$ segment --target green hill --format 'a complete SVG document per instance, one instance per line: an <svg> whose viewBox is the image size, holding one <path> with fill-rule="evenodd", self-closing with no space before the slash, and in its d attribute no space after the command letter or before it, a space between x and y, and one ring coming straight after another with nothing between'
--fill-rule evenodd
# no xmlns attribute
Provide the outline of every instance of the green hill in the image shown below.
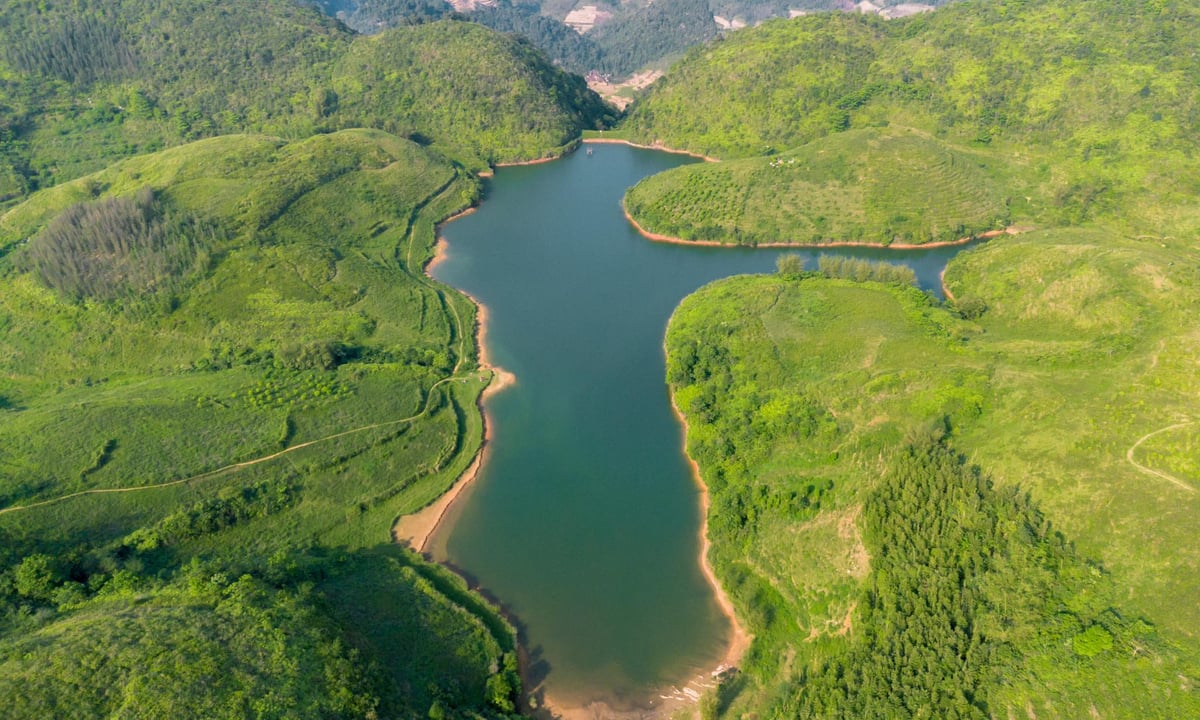
<svg viewBox="0 0 1200 720"><path fill-rule="evenodd" d="M1200 711L1200 665L1195 570L1200 560L1189 533L1197 508L1195 326L1200 289L1191 242L1127 238L1110 231L1070 230L1001 238L958 256L945 274L956 301L944 308L912 288L794 275L729 279L703 289L680 304L667 331L668 372L675 400L689 421L688 446L713 494L709 520L713 565L755 639L739 675L727 678L712 700L724 716L849 717L1190 717Z"/></svg>
<svg viewBox="0 0 1200 720"><path fill-rule="evenodd" d="M1007 200L985 154L953 147L913 131L866 129L835 134L788 152L768 157L688 165L647 178L628 191L624 206L645 230L686 240L728 241L743 244L791 242L816 244L839 241L910 244L953 240L1006 226L1008 218Z"/></svg>
<svg viewBox="0 0 1200 720"><path fill-rule="evenodd" d="M1087 150L1110 159L1135 149L1168 149L1195 142L1194 121L1189 112L1197 90L1184 82L1198 62L1182 50L1195 44L1197 9L1185 1L1164 3L1000 0L954 3L932 13L886 22L870 16L834 13L771 22L690 52L633 111L625 127L644 140L658 139L671 146L722 156L760 154L766 146L786 149L838 130L891 120L947 136L983 142L1005 139L1057 141L1078 155Z"/></svg>
<svg viewBox="0 0 1200 720"><path fill-rule="evenodd" d="M234 582L197 577L188 587L110 589L102 596L27 634L0 640L0 689L8 700L2 714L10 718L55 717L365 717L377 706L363 673L335 638L326 621L301 595L277 590L247 577Z"/></svg>
<svg viewBox="0 0 1200 720"><path fill-rule="evenodd" d="M0 10L0 198L11 200L28 191L103 168L110 160L208 136L249 131L293 137L342 128L369 127L404 133L462 155L472 164L539 158L574 140L581 129L605 122L606 110L580 79L565 75L527 45L472 24L451 21L395 30L373 38L356 36L343 26L289 0L167 3L144 0L50 4L21 0ZM447 92L447 77L456 92Z"/></svg>
<svg viewBox="0 0 1200 720"><path fill-rule="evenodd" d="M389 531L397 515L415 511L446 491L471 462L483 438L477 398L490 377L474 365L473 304L425 277L421 269L432 254L434 223L477 200L478 181L431 150L380 131L354 129L290 142L267 136L222 136L122 161L101 172L36 193L0 219L0 532L0 677L33 689L18 715L55 716L64 687L101 685L71 699L76 717L106 717L128 704L128 712L150 717L180 706L216 667L224 678L195 695L194 716L241 716L261 703L266 717L359 716L373 702L384 717L487 715L512 710L514 631L459 580L393 544ZM245 610L224 609L244 585L258 600ZM180 685L142 692L148 675L177 678ZM103 617L115 614L119 630L96 631ZM217 584L194 598L195 577Z"/></svg>
<svg viewBox="0 0 1200 720"><path fill-rule="evenodd" d="M944 164L947 152L967 152L986 172L1014 222L1056 227L1100 220L1141 232L1177 234L1194 232L1198 218L1194 190L1200 178L1188 157L1197 150L1197 85L1190 81L1200 70L1190 50L1200 39L1200 15L1190 3L1064 2L957 2L933 13L892 21L857 15L833 14L770 22L692 51L638 101L623 124L623 136L727 159L820 152L822 145L804 146L854 129L918 134L947 146L922 162L937 187L927 221L911 218L912 201L921 207L920 187L898 212L909 224L876 217L868 234L881 241L894 236L943 237L931 228L979 225L969 206L948 213L943 198L967 198L976 191L965 177L960 186ZM855 225L836 220L846 209L832 209L823 190L793 216L778 208L714 209L704 204L698 178L704 174L731 188L721 197L742 198L753 204L765 162L718 170L678 170L647 185L635 219L649 226L675 227L686 237L710 226L727 242L737 242L740 234L792 238L805 242L837 232L857 233ZM896 173L895 158L885 154L877 161L866 154L867 176ZM831 232L814 229L813 217L825 217ZM922 164L909 169L909 177L920 176ZM785 182L784 191L801 189Z"/></svg>

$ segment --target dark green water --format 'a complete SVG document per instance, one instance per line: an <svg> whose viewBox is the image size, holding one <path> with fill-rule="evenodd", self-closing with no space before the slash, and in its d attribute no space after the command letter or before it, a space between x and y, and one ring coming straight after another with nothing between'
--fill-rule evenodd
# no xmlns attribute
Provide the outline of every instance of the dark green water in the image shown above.
<svg viewBox="0 0 1200 720"><path fill-rule="evenodd" d="M772 271L780 250L686 247L648 242L630 228L619 206L624 191L644 176L690 161L684 157L614 145L600 145L549 164L498 170L480 210L443 228L450 255L434 272L440 280L468 292L489 308L488 348L492 362L516 374L518 384L488 400L489 444L483 472L440 527L432 547L435 555L473 579L515 617L532 660L531 676L550 695L571 705L599 699L621 707L639 704L717 664L731 633L699 568L699 492L682 451L683 433L669 406L662 345L668 317L683 297L709 281L735 274ZM915 268L924 287L937 287L939 273L958 248L908 252L855 248L842 254L903 262ZM803 253L814 264L817 252Z"/></svg>

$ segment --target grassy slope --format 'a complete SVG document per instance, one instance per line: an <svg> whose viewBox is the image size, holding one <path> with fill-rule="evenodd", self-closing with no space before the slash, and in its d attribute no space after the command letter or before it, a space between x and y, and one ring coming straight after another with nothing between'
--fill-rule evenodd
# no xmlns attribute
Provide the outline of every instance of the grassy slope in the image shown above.
<svg viewBox="0 0 1200 720"><path fill-rule="evenodd" d="M950 241L1006 225L1008 213L1007 200L986 164L986 154L952 149L939 141L915 132L870 129L836 134L789 152L765 158L690 165L646 178L627 192L625 207L646 231L691 240L712 240L744 244L776 242L814 243L851 241L887 244Z"/></svg>
<svg viewBox="0 0 1200 720"><path fill-rule="evenodd" d="M582 128L595 126L607 112L580 79L564 74L524 43L471 24L449 21L411 28L400 28L372 38L355 36L342 25L288 0L162 3L151 0L49 4L22 0L0 8L0 150L0 202L101 168L114 159L216 134L258 132L295 138L330 129L368 127L413 134L463 155L470 164L538 158L571 141ZM447 91L446 77L453 77L453 94Z"/></svg>
<svg viewBox="0 0 1200 720"><path fill-rule="evenodd" d="M360 129L290 143L262 136L221 137L118 163L104 172L46 190L0 217L1 319L0 495L8 508L89 489L142 487L197 476L196 480L138 492L88 495L0 516L5 567L32 553L49 553L81 581L62 584L87 596L119 570L173 574L194 556L222 571L262 576L299 553L301 570L281 575L283 585L329 580L327 614L339 622L343 640L358 648L385 715L424 715L433 702L487 713L483 689L514 641L504 624L443 574L388 543L393 518L421 507L445 490L467 465L482 441L476 398L488 379L474 369L473 307L467 299L427 280L420 270L432 253L433 223L473 202L478 185L460 170L408 140ZM19 268L22 242L57 213L81 199L132 193L146 185L171 204L224 225L228 237L212 249L207 270L168 306L64 301ZM45 623L74 623L62 602L40 601L0 581L6 611L2 629L23 634ZM203 475L232 463L261 457L311 441L319 442L249 468ZM340 347L340 361L304 365L304 350ZM409 600L363 607L364 598L381 592ZM35 621L20 618L22 606L44 609ZM464 656L454 638L479 651ZM151 581L146 593L169 592Z"/></svg>
<svg viewBox="0 0 1200 720"><path fill-rule="evenodd" d="M849 129L880 127L919 131L931 140L925 162L942 181L940 158L964 150L985 166L1012 218L1050 226L1100 219L1141 232L1192 233L1198 220L1194 195L1200 178L1185 158L1195 151L1198 68L1190 50L1200 36L1200 17L1188 2L962 2L919 17L890 21L840 14L768 23L691 52L637 104L621 127L624 135L641 142L654 142L727 159L760 156L797 148ZM690 233L711 225L728 241L764 234L775 240L813 239L812 217L824 217L832 230L857 231L854 210L824 202L838 186L819 182L815 188L787 185L785 190L810 192L814 202L796 217L774 205L710 208L701 203L696 169L674 170L655 180L635 218ZM733 198L753 198L768 161L704 171ZM948 187L932 205L940 211L954 208L970 191L965 183ZM974 225L970 207L957 209L948 217L952 224ZM881 173L896 175L893 159L866 160ZM924 228L900 228L920 239ZM875 225L870 233L886 236L887 227ZM820 152L821 143L796 152Z"/></svg>
<svg viewBox="0 0 1200 720"><path fill-rule="evenodd" d="M1178 717L1195 713L1200 656L1194 582L1200 562L1189 532L1200 498L1194 464L1197 333L1194 326L1200 286L1187 243L1124 239L1109 231L1047 231L993 242L955 259L947 273L948 288L978 319L967 321L907 290L834 281L759 277L724 281L704 289L681 304L668 330L668 365L677 401L690 421L689 447L714 495L709 518L715 566L757 638L742 681L729 685L722 704L730 714L784 708L804 697L799 678L873 637L892 638L893 627L863 627L861 604L880 550L863 538L862 509L892 453L920 428L948 426L950 440L1001 487L1029 491L1050 522L1098 570L1072 573L1062 564L1044 590L1048 603L1013 636L987 626L983 638L1015 644L1016 657L982 698L993 715L1087 716L1094 707L1102 717ZM1063 617L1085 627L1091 622L1124 628L1114 648L1094 657L1061 651L1077 642L1061 635ZM1135 461L1194 489L1138 468L1126 456L1142 437L1185 421L1191 423L1152 437L1133 452ZM1130 630L1143 617L1158 629ZM1036 593L1013 585L1010 598Z"/></svg>

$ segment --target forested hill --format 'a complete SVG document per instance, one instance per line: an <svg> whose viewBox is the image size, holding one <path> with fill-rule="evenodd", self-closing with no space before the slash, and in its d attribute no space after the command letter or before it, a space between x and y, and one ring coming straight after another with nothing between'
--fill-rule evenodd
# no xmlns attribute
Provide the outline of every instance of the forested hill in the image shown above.
<svg viewBox="0 0 1200 720"><path fill-rule="evenodd" d="M206 2L199 0L91 0L55 5L19 0L0 7L0 201L20 197L30 190L98 169L111 159L217 134L254 131L297 137L349 127L372 127L400 133L490 162L541 158L576 137L581 129L605 122L605 107L580 79L562 73L528 44L472 24L451 21L396 29L373 38L359 37L337 22L289 0Z"/></svg>
<svg viewBox="0 0 1200 720"><path fill-rule="evenodd" d="M719 156L745 156L792 147L845 128L890 122L919 127L942 136L982 143L1004 140L1055 142L1076 159L1103 161L1130 149L1173 149L1196 144L1198 92L1195 81L1200 64L1192 51L1200 40L1200 10L1192 3L1176 0L1152 3L1118 0L973 0L948 6L936 12L888 22L866 15L828 14L771 22L691 52L637 105L625 126L637 137Z"/></svg>
<svg viewBox="0 0 1200 720"><path fill-rule="evenodd" d="M695 50L635 103L623 127L625 137L744 162L675 170L642 184L626 198L631 215L648 231L682 238L744 243L862 241L877 243L946 241L1009 225L1060 226L1099 222L1122 226L1134 234L1195 233L1197 169L1190 158L1200 146L1200 63L1193 50L1200 42L1200 9L1188 2L1143 3L1124 0L971 0L922 15L890 21L864 15L828 14L767 23Z"/></svg>

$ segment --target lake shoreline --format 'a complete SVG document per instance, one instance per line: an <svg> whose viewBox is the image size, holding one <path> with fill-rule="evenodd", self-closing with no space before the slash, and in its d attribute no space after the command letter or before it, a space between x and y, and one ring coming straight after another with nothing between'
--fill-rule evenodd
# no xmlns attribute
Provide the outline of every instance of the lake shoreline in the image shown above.
<svg viewBox="0 0 1200 720"><path fill-rule="evenodd" d="M658 143L652 144L643 144L623 139L615 138L583 138L582 144L620 144L636 148L663 152L671 154L677 154L691 157L714 163L721 162L718 158L705 155L686 150L671 148Z"/></svg>
<svg viewBox="0 0 1200 720"><path fill-rule="evenodd" d="M708 526L707 517L711 501L707 484L703 480L698 463L687 451L688 422L676 403L674 392L669 389L670 403L673 412L683 429L683 453L691 469L693 479L700 490L701 523L699 533L701 544L699 559L702 573L713 589L715 598L723 613L729 619L732 629L732 633L727 650L720 664L711 672L715 676L738 666L752 642L753 636L749 635L738 619L735 608L708 561L708 555L711 545L708 535Z"/></svg>
<svg viewBox="0 0 1200 720"><path fill-rule="evenodd" d="M486 350L486 339L488 312L485 305L469 294L456 288L455 291L464 294L476 307L474 334L480 370L491 373L491 379L477 398L476 404L482 418L482 442L471 463L450 488L421 510L400 517L392 526L393 541L407 544L414 550L423 554L428 552L430 542L456 501L478 476L486 458L493 432L494 419L489 417L485 403L488 398L517 383L515 375L491 363ZM447 259L448 243L438 235L434 256L423 269L427 277L436 281L430 272ZM439 223L438 228L446 223L473 213L477 208L471 207Z"/></svg>
<svg viewBox="0 0 1200 720"><path fill-rule="evenodd" d="M679 687L693 691L687 694L675 687L649 689L646 697L630 705L616 699L593 698L589 700L559 696L533 685L522 666L523 691L522 708L539 717L551 717L567 720L589 720L599 713L605 717L637 719L648 717L665 718L685 708L696 708L698 694L716 685L716 676L740 663L752 640L739 621L733 606L708 562L709 543L707 519L709 495L696 463L686 452L687 423L669 395L672 410L683 428L683 454L691 469L693 479L700 491L699 566L723 615L728 618L732 632L724 648L717 644L718 664L709 668L695 668L693 677L681 679ZM494 418L489 417L485 400L516 382L515 376L492 364L487 345L489 309L475 297L456 287L454 291L467 296L476 307L475 338L480 369L493 372L493 379L478 397L477 402L483 421L482 444L470 464L449 489L419 512L401 517L395 525L393 535L398 542L407 542L412 548L428 557L439 540L439 536L453 520L457 503L469 496L467 492L487 462L495 435ZM431 272L448 258L448 243L440 234L441 226L477 211L478 206L473 206L438 223L438 235L434 255L424 268L426 275L432 278ZM590 139L583 141L605 144L621 144L642 149L701 157L692 153L656 146L647 146L616 139ZM577 145L554 157L508 164L497 164L495 168L543 164L564 158L577 149Z"/></svg>
<svg viewBox="0 0 1200 720"><path fill-rule="evenodd" d="M654 242L690 246L740 248L791 248L803 250L830 248L858 247L903 250L919 250L961 246L977 240L990 239L1004 235L1015 235L1021 231L1012 226L983 232L954 240L933 242L920 244L906 243L891 243L887 244L858 241L838 241L823 243L797 243L781 242L759 243L752 245L743 245L707 240L690 240L648 231L634 218L622 202L622 210L625 217L637 232L645 238Z"/></svg>

